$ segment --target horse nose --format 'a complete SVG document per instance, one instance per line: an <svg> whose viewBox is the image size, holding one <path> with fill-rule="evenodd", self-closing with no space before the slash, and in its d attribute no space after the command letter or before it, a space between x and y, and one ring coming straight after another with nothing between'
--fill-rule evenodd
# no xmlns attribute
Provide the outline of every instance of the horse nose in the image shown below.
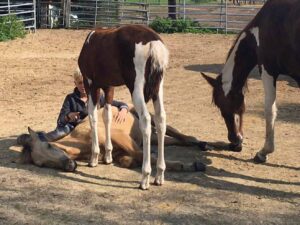
<svg viewBox="0 0 300 225"><path fill-rule="evenodd" d="M74 172L76 170L77 166L77 162L75 160L69 159L65 161L64 167L64 171L69 172Z"/></svg>

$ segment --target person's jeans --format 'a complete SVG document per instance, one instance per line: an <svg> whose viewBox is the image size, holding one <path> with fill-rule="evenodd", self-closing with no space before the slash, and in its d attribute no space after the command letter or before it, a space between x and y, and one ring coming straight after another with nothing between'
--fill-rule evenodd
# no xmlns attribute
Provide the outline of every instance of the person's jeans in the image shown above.
<svg viewBox="0 0 300 225"><path fill-rule="evenodd" d="M47 133L43 132L38 132L38 135L41 141L47 141L49 142L58 140L64 137L70 133L74 128L75 127L70 124L68 124L63 127L58 127L54 130L50 132Z"/></svg>

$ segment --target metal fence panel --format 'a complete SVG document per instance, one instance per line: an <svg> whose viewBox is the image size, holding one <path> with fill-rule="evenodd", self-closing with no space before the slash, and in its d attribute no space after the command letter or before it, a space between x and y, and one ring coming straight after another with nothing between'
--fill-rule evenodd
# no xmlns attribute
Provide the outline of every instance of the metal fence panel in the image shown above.
<svg viewBox="0 0 300 225"><path fill-rule="evenodd" d="M148 20L148 4L141 2L126 2L122 1L100 0L74 1L70 0L70 11L67 17L69 21L67 23L67 27L81 28L86 27L111 26L115 26L117 25L137 23L142 24L147 24Z"/></svg>
<svg viewBox="0 0 300 225"><path fill-rule="evenodd" d="M36 29L36 0L6 0L0 2L0 16L15 15L24 23L26 29Z"/></svg>
<svg viewBox="0 0 300 225"><path fill-rule="evenodd" d="M239 31L243 29L251 20L257 13L261 7L264 2L264 0L255 1L261 4L249 5L234 5L225 0L218 3L211 4L185 4L185 0L179 4L172 6L168 5L154 4L149 4L149 18L150 22L157 18L167 18L170 14L168 10L171 7L175 8L174 12L171 14L175 14L176 18L187 19L198 22L200 28L206 28L226 31ZM239 1L244 3L246 1Z"/></svg>

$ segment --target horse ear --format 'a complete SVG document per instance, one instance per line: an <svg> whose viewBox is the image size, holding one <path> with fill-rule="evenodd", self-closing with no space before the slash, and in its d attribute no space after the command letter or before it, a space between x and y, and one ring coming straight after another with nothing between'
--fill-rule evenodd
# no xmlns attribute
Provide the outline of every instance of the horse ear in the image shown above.
<svg viewBox="0 0 300 225"><path fill-rule="evenodd" d="M212 87L216 87L217 82L216 79L213 78L209 76L202 72L201 73L201 74Z"/></svg>
<svg viewBox="0 0 300 225"><path fill-rule="evenodd" d="M29 127L28 126L28 131L33 141L39 140L37 133Z"/></svg>

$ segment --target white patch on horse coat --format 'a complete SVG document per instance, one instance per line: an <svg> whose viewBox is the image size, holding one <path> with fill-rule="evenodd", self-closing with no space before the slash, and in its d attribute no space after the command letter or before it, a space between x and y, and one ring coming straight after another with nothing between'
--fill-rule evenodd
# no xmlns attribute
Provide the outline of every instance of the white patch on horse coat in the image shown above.
<svg viewBox="0 0 300 225"><path fill-rule="evenodd" d="M262 66L262 79L264 87L265 97L265 107L266 127L266 138L264 148L258 153L264 156L274 151L275 148L274 143L274 128L275 120L277 115L276 98L276 88L274 85L274 78L270 75L268 73L265 69L263 65Z"/></svg>
<svg viewBox="0 0 300 225"><path fill-rule="evenodd" d="M155 41L151 41L150 44L150 54L153 58L152 65L152 69L156 70L160 70L163 71L167 68L168 64L169 56L169 52L168 50L163 43L159 40Z"/></svg>
<svg viewBox="0 0 300 225"><path fill-rule="evenodd" d="M106 163L110 163L113 161L112 154L113 146L111 140L111 129L112 117L112 113L111 104L105 104L104 111L104 115L105 133L106 134L105 137L106 137L105 142L105 151L106 149L105 157L105 161Z"/></svg>
<svg viewBox="0 0 300 225"><path fill-rule="evenodd" d="M88 78L87 78L89 86L93 85L92 84L92 80Z"/></svg>
<svg viewBox="0 0 300 225"><path fill-rule="evenodd" d="M86 42L86 44L90 44L89 43L91 37L95 32L96 31L91 31L88 36Z"/></svg>
<svg viewBox="0 0 300 225"><path fill-rule="evenodd" d="M259 28L257 27L252 27L254 28L250 29L250 31L254 36L256 40L257 46L261 45L260 44L259 37Z"/></svg>
<svg viewBox="0 0 300 225"><path fill-rule="evenodd" d="M96 166L98 163L98 156L100 152L98 141L98 133L97 124L98 120L97 111L97 103L95 106L92 100L91 94L89 94L88 99L88 110L89 120L91 128L92 140L92 152L91 163L90 161L91 166Z"/></svg>
<svg viewBox="0 0 300 225"><path fill-rule="evenodd" d="M236 52L241 41L243 39L246 37L246 33L244 31L240 36L233 49L222 71L222 86L225 96L227 96L227 95L231 89L232 82L233 78L233 69L235 64L235 60Z"/></svg>

